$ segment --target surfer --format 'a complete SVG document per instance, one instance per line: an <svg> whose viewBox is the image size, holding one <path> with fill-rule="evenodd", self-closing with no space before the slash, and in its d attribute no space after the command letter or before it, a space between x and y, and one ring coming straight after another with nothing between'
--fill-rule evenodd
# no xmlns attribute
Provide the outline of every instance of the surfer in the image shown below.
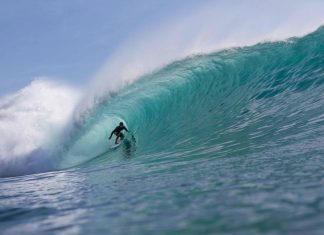
<svg viewBox="0 0 324 235"><path fill-rule="evenodd" d="M121 132L124 130L128 132L129 132L127 128L124 126L123 122L120 122L119 125L120 126L118 126L112 131L110 136L109 139L109 140L111 139L113 134L117 135L116 136L115 144L118 144L118 139L120 138L122 141L124 138L124 134Z"/></svg>

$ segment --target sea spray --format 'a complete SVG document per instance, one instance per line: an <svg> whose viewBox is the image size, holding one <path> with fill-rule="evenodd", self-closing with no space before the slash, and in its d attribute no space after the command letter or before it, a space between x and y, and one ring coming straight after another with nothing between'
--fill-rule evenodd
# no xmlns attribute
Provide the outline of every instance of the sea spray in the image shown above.
<svg viewBox="0 0 324 235"><path fill-rule="evenodd" d="M0 100L0 131L1 135L0 148L0 176L6 176L47 171L55 169L53 165L55 153L64 144L63 137L64 133L71 119L74 108L79 99L80 93L77 89L48 80L44 78L35 80L28 86L13 94L9 94Z"/></svg>

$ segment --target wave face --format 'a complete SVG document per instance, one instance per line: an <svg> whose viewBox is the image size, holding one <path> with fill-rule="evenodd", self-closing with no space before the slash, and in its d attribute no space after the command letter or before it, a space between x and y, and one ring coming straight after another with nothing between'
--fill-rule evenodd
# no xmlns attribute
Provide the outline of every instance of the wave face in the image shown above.
<svg viewBox="0 0 324 235"><path fill-rule="evenodd" d="M251 47L237 48L207 55L199 55L175 62L157 72L147 75L118 93L110 96L103 102L92 110L68 144L59 167L62 168L79 164L99 155L107 150L107 135L119 121L124 120L136 139L136 157L173 161L204 157L209 158L246 155L282 151L291 151L295 154L312 152L316 143L316 151L323 149L319 144L323 138L322 125L324 121L323 96L324 92L323 55L324 30L321 28L314 33L299 39L291 39L284 42L263 43Z"/></svg>

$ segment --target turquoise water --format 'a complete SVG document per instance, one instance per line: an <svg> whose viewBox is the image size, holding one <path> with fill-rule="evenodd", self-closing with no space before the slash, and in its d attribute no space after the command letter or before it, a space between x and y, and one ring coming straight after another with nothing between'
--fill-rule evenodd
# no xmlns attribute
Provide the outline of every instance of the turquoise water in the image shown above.
<svg viewBox="0 0 324 235"><path fill-rule="evenodd" d="M211 54L193 56L173 63L151 74L146 75L117 93L111 94L92 110L72 131L62 150L57 153L54 171L0 179L0 230L5 234L187 234L322 234L324 229L324 133L324 27L302 38L296 38L281 42L262 43L251 47L235 48ZM119 148L111 149L107 143L107 136L114 126L122 119L132 132Z"/></svg>

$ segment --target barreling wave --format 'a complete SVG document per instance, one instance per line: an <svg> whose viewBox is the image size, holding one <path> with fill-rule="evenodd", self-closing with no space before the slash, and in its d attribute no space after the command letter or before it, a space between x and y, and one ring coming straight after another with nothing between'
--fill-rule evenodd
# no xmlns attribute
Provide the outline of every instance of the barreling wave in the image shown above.
<svg viewBox="0 0 324 235"><path fill-rule="evenodd" d="M94 108L74 131L66 144L57 167L61 169L83 163L99 155L106 159L110 156L123 154L122 150L108 151L107 135L120 120L124 121L136 139L136 150L134 154L138 159L147 160L153 156L159 159L178 161L191 157L235 156L279 149L298 151L307 151L307 143L319 142L323 137L324 111L324 28L320 27L317 31L302 38L293 38L286 41L262 43L250 47L236 48L206 55L196 55L173 63L151 74L146 75L116 94L107 96L105 100Z"/></svg>

